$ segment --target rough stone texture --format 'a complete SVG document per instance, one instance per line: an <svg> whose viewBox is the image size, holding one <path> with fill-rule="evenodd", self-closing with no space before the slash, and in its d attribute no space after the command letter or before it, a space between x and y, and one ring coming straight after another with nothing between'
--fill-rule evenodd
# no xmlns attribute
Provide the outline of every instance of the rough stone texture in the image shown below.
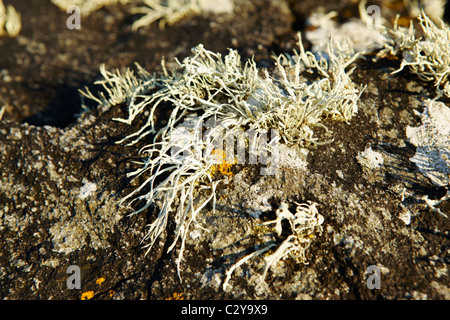
<svg viewBox="0 0 450 320"><path fill-rule="evenodd" d="M240 1L232 20L221 20L213 16L188 18L162 30L155 24L134 34L129 30L133 18L127 6L106 7L82 19L82 30L68 30L65 23L68 15L44 0L18 1L13 4L22 15L23 29L19 38L0 38L1 105L7 106L0 124L0 247L0 298L5 299L80 299L82 292L94 291L94 299L162 299L181 296L188 299L449 299L449 220L426 207L420 196L426 195L433 199L443 197L447 187L437 187L427 180L410 160L416 148L408 142L405 129L420 126L420 119L413 110L423 112L422 100L435 97L432 84L420 82L406 71L390 76L400 61L385 59L374 64L370 59L359 61L352 77L356 83L366 85L358 114L350 123L328 123L335 139L331 144L312 147L304 155L308 166L282 167L274 176L260 176L258 167L236 165L231 176L225 177L218 190L216 211L204 210L187 241L179 279L176 268L177 250L167 253L174 226L169 224L167 233L147 256L140 242L155 214L154 210L128 217L132 209L118 203L134 187L125 174L134 168L138 147L125 147L114 143L135 129L111 120L124 115L124 108L82 110L77 90L96 80L100 63L123 70L137 61L148 70L159 70L162 56L168 62L187 56L192 47L202 42L208 50L225 52L228 47L237 48L245 59L253 56L260 67L270 66L270 54L294 49L297 30L302 30L304 20L321 3L316 1L292 2L262 0L252 2ZM315 238L307 252L308 264L296 264L293 259L285 259L269 272L265 286L257 286L264 259L256 258L236 269L230 281L232 289L225 292L222 287L226 272L236 261L271 241L282 242L271 228L259 224L275 218L275 210L283 200L293 203L314 200L325 219L322 234ZM68 265L78 265L81 269L81 290L67 289ZM382 166L367 167L358 158L367 147L383 156ZM381 271L381 289L367 289L367 267L377 264ZM324 3L325 11L333 9L342 13L355 12L355 6ZM449 200L438 205L443 213L450 213ZM97 285L96 280L103 277L105 281Z"/></svg>

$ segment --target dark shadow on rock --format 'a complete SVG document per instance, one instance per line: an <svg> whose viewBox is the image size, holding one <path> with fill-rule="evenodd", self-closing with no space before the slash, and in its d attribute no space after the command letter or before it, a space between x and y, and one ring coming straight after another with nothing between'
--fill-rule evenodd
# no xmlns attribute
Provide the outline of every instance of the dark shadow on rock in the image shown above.
<svg viewBox="0 0 450 320"><path fill-rule="evenodd" d="M77 114L82 112L81 94L79 92L79 88L83 88L85 84L81 84L78 86L74 86L63 84L55 89L56 95L50 102L47 107L47 108L31 116L24 119L22 123L27 123L31 125L39 126L43 126L47 125L61 128L65 128L77 120Z"/></svg>
<svg viewBox="0 0 450 320"><path fill-rule="evenodd" d="M162 253L157 257L155 266L152 269L151 275L146 283L147 297L150 300L155 298L153 291L153 287L155 283L159 282L164 279L168 275L165 275L165 270L168 263L172 269L176 271L177 267L173 257L173 251L168 252L174 240L175 231L176 227L174 222L171 220L169 220L165 232L167 234L167 238L164 240L164 244L160 252ZM181 285L182 281L177 276L175 280L177 285ZM152 214L147 214L147 219L149 223L153 221L151 215ZM162 291L157 294L164 297L164 288L162 288ZM151 210L155 213L157 210ZM158 249L155 247L151 250Z"/></svg>
<svg viewBox="0 0 450 320"><path fill-rule="evenodd" d="M386 143L381 143L373 145L373 150L380 152L389 161L386 165L385 183L388 185L401 182L409 189L418 195L427 195L431 199L441 199L446 193L446 187L440 187L435 185L426 177L422 174L420 172L414 163L410 161L416 151L416 147L405 140L405 147L400 147Z"/></svg>
<svg viewBox="0 0 450 320"><path fill-rule="evenodd" d="M450 2L447 1L444 8L444 13L443 17L444 21L449 22L450 20Z"/></svg>

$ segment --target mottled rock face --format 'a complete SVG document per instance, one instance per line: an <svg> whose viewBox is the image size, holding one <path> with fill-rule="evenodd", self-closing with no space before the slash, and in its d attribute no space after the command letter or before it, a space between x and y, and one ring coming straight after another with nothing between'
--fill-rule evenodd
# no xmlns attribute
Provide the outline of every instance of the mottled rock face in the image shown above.
<svg viewBox="0 0 450 320"><path fill-rule="evenodd" d="M212 15L187 17L161 30L156 23L131 33L132 4L107 6L81 19L81 30L68 30L65 24L69 15L47 1L39 0L30 5L27 1L15 1L14 6L22 16L23 26L18 38L0 38L0 111L0 274L0 297L6 299L163 299L167 298L202 299L232 298L251 299L449 299L448 264L449 201L438 202L447 192L445 172L428 170L420 161L427 144L416 135L426 139L426 128L444 132L449 128L442 124L449 102L446 97L439 100L446 105L427 106L424 102L435 97L434 85L423 81L405 71L392 75L400 66L398 59L357 60L351 78L358 85L367 85L359 100L358 114L348 122L326 122L329 132L317 130L323 141L333 138L331 143L317 146L305 145L282 149L279 169L272 175L261 175L261 165L237 164L228 168L217 188L215 210L208 204L191 224L178 276L177 269L179 244L167 254L174 237L176 224L169 219L166 230L147 255L143 238L160 211L155 207L133 216L128 215L141 204L119 202L144 181L145 175L131 181L126 175L140 167L134 162L142 160L138 152L148 141L130 147L115 143L145 124L148 114L139 115L131 126L113 120L127 115L125 104L107 108L97 108L89 101L81 99L77 91L87 85L94 92L100 64L105 63L109 69L133 67L135 60L148 71L161 71L160 61L164 55L167 68L175 66L174 57L181 59L190 54L191 48L201 43L210 51L225 53L227 48L237 49L245 61L253 56L258 67L272 67L271 53L291 52L296 46L296 29L304 30L304 21L319 7L317 1L235 1L233 17L225 19ZM317 203L317 210L323 219L320 233L309 234L308 247L301 262L293 255L281 259L268 270L264 284L260 282L266 259L292 233L287 219L283 220L280 235L269 222L277 218L276 210L285 201L293 214L297 204L308 201ZM324 2L325 13L335 9L342 20L358 10L350 4ZM272 249L239 265L229 279L227 290L223 290L223 283L231 267L245 257L272 244ZM80 267L80 289L67 288L73 265ZM199 189L194 195L199 203L210 194ZM156 115L158 125L164 125L165 114L163 110ZM381 8L386 18L394 16L393 9ZM371 282L370 275L379 275L378 282Z"/></svg>
<svg viewBox="0 0 450 320"><path fill-rule="evenodd" d="M417 147L416 153L411 161L415 163L421 172L435 184L439 186L446 186L449 184L450 170L450 108L441 102L429 101L424 102L425 108L424 112L421 116L422 120L422 125L418 127L407 127L406 132L410 143Z"/></svg>

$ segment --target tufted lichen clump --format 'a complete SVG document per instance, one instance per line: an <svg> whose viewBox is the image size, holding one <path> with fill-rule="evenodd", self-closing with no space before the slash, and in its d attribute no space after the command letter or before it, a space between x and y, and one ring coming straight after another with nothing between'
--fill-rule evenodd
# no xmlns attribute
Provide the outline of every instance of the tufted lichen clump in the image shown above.
<svg viewBox="0 0 450 320"><path fill-rule="evenodd" d="M396 55L401 53L402 59L400 68L393 73L399 72L406 67L414 74L424 81L433 81L438 94L450 97L450 86L448 79L450 72L450 29L443 21L439 19L439 26L434 23L424 12L418 17L424 38L416 38L416 31L411 21L410 28L401 27L397 25L397 21L395 21L394 28L385 28L384 31L386 38L385 48L378 53L379 57L387 54Z"/></svg>
<svg viewBox="0 0 450 320"><path fill-rule="evenodd" d="M143 140L147 143L140 151L142 158L138 168L127 175L134 178L142 177L143 181L135 190L123 198L122 202L132 203L139 202L142 206L132 213L137 214L155 204L159 210L144 239L148 252L166 229L169 219L175 222L175 239L169 248L169 252L180 242L179 255L177 261L178 272L183 255L186 239L192 226L200 227L196 218L209 202L215 207L215 191L220 181L210 173L224 163L217 155L224 146L220 143L242 131L254 133L243 141L248 151L255 145L263 146L265 154L274 154L279 140L288 146L295 144L306 145L327 143L318 138L316 128L328 130L324 123L324 119L348 121L357 113L359 99L362 89L353 83L349 76L351 71L346 70L357 57L343 54L329 46L328 59L316 58L311 52L305 51L299 38L299 51L292 54L283 54L275 58L275 65L272 72L265 69L259 70L252 59L242 63L238 51L230 49L226 56L206 50L201 44L192 49L193 55L177 62L179 66L168 71L163 62L161 74L151 74L137 65L137 76L130 69L124 73L107 71L103 65L100 70L104 78L98 82L106 92L95 95L88 91L83 93L104 107L125 103L128 108L128 116L117 120L131 125L138 115L148 114L145 124L136 131L119 142L131 146ZM163 126L156 125L157 109L170 110ZM279 133L267 143L260 144L269 131ZM235 155L221 150L227 154L226 164L233 163Z"/></svg>

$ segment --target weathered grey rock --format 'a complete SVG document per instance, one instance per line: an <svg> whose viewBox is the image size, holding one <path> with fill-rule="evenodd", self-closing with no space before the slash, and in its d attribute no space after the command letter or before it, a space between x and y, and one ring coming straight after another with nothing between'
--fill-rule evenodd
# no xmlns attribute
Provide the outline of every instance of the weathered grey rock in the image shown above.
<svg viewBox="0 0 450 320"><path fill-rule="evenodd" d="M12 50L14 59L2 53L0 61L9 78L3 82L0 103L8 105L0 126L0 297L4 299L80 299L83 292L94 291L94 299L161 299L181 296L187 299L449 299L449 220L426 206L423 196L435 199L442 197L448 188L433 185L411 161L416 149L407 139L405 128L421 126L415 111L423 111L422 101L434 95L434 88L403 72L389 75L400 63L387 59L377 62L359 61L352 77L357 84L366 84L358 114L350 123L326 123L333 132L334 142L321 146L305 146L294 165L284 164L275 175L261 176L259 166L237 165L218 187L216 211L209 207L203 211L188 238L178 279L176 264L179 247L167 254L175 228L170 222L166 234L146 256L141 240L157 212L153 209L132 217L126 215L133 210L118 202L139 182L129 182L125 173L136 168L132 161L137 160L139 146L125 147L114 143L135 129L112 120L126 111L119 106L106 110L92 108L74 120L72 115L80 105L76 91L84 83L93 82L100 64L106 62L109 68L130 66L136 60L148 70L160 70L159 61L164 54L167 61L187 55L192 46L202 42L209 50L222 51L231 46L241 49L244 59L253 55L260 66L269 66L270 50L290 51L297 38L293 26L318 5L313 1L291 6L273 1L257 1L255 6L241 4L234 20L221 23L208 16L188 19L162 31L155 25L132 35L123 20L127 15L126 7L106 8L92 14L90 19L83 20L80 32L65 29L66 14L44 1L39 4L49 12L37 20L33 8L27 9L27 1L17 1L16 8L30 24L25 25L20 39L0 39L0 51ZM225 292L222 287L227 271L238 260L269 243L281 243L285 235L278 236L272 227L259 224L275 218L275 211L283 200L291 204L308 201L318 202L318 210L324 218L322 234L315 237L306 253L308 264L299 264L291 257L281 261L267 274L266 285L258 286L264 263L263 257L256 257L236 269L230 280L231 289ZM67 289L67 267L75 264L81 268L81 289ZM366 270L375 264L381 272L380 289L368 289ZM357 159L368 148L383 158L375 167ZM442 213L450 213L449 200L438 205Z"/></svg>

